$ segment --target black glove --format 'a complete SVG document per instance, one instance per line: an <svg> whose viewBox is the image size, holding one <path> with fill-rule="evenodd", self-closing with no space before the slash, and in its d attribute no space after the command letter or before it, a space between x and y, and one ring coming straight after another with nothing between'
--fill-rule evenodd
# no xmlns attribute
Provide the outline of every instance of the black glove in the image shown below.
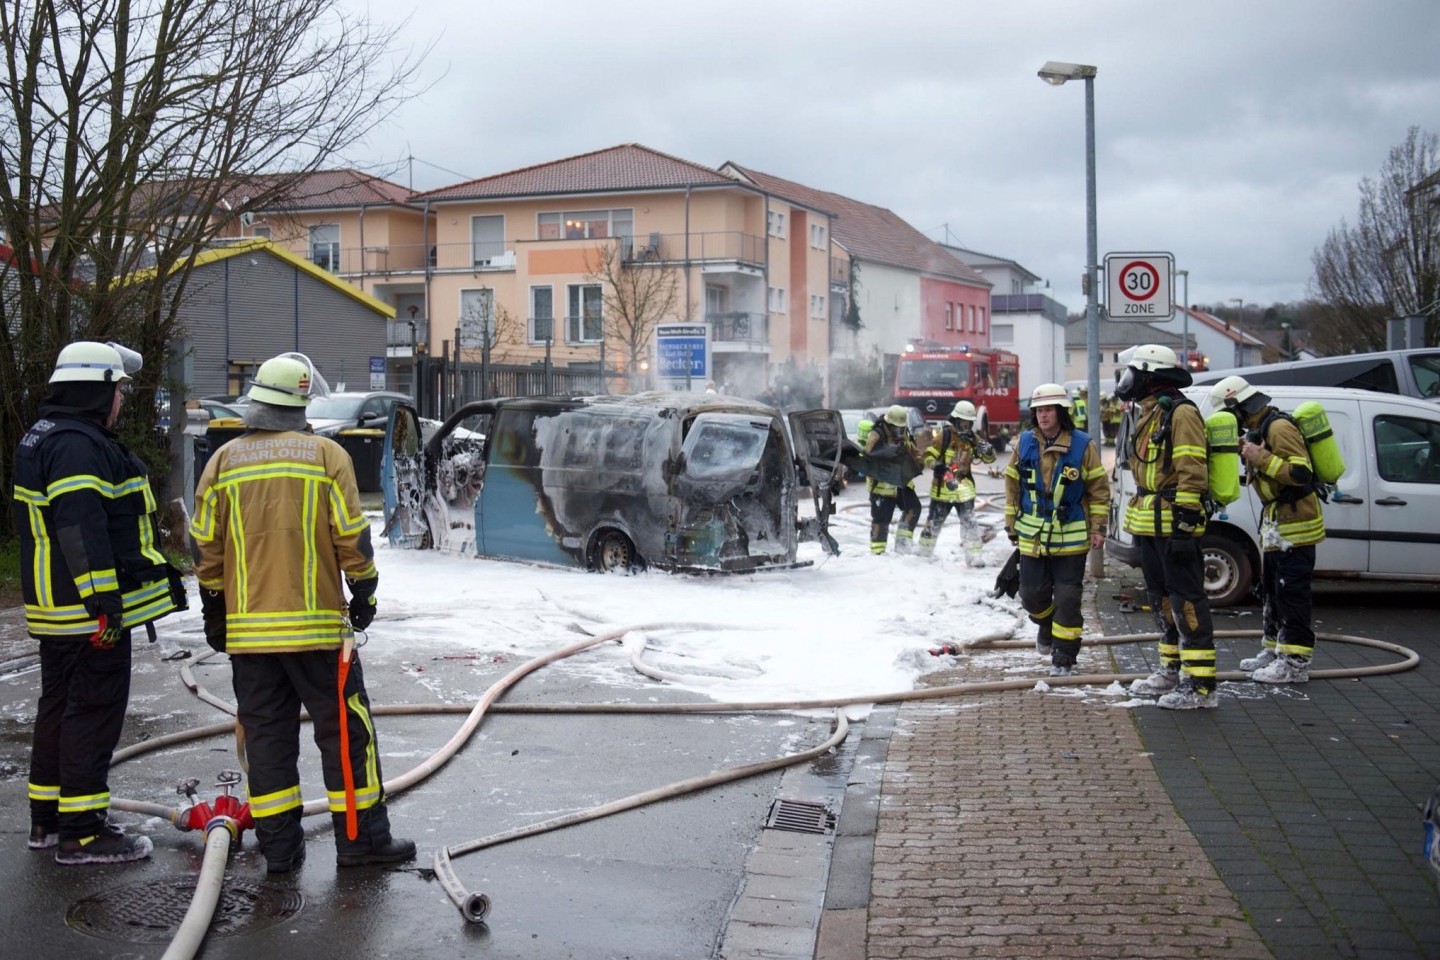
<svg viewBox="0 0 1440 960"><path fill-rule="evenodd" d="M942 462L937 464L932 470L932 485L937 486L941 485L944 481L947 470L946 465Z"/></svg>
<svg viewBox="0 0 1440 960"><path fill-rule="evenodd" d="M88 638L92 646L98 650L108 650L113 648L120 638L124 628L123 611L123 599L119 593L114 591L106 591L93 594L83 602L87 612L98 619L98 630Z"/></svg>
<svg viewBox="0 0 1440 960"><path fill-rule="evenodd" d="M369 579L349 581L352 597L349 604L348 612L350 624L353 629L363 631L373 622L376 610L375 592L378 586L378 577Z"/></svg>
<svg viewBox="0 0 1440 960"><path fill-rule="evenodd" d="M1204 515L1200 510L1175 506L1172 511L1173 526L1177 533L1192 536L1198 535L1205 519Z"/></svg>
<svg viewBox="0 0 1440 960"><path fill-rule="evenodd" d="M226 605L223 591L213 591L201 587L200 596L205 640L209 646L218 652L226 652Z"/></svg>

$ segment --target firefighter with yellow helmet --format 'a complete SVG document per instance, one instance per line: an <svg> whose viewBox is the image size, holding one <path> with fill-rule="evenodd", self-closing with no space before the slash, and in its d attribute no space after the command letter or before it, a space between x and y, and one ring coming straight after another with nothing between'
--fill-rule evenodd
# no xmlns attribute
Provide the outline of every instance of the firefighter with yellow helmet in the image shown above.
<svg viewBox="0 0 1440 960"><path fill-rule="evenodd" d="M38 419L22 438L15 453L13 518L20 542L20 575L28 633L40 641L41 689L33 736L28 791L31 821L28 848L54 851L57 863L74 865L128 862L148 857L153 845L145 835L129 835L109 821L108 768L125 719L130 683L132 630L185 606L184 586L161 552L155 500L144 464L114 433L130 378L141 369L141 356L117 344L85 341L70 344L59 352Z"/></svg>
<svg viewBox="0 0 1440 960"><path fill-rule="evenodd" d="M914 547L914 534L921 512L921 503L914 487L914 479L921 471L920 458L912 435L907 426L909 413L903 405L891 405L882 418L876 419L866 438L862 449L865 456L866 484L871 510L870 548L873 555L885 554L889 536L889 526L898 507L901 516L895 533L895 553L900 554L911 553Z"/></svg>
<svg viewBox="0 0 1440 960"><path fill-rule="evenodd" d="M933 443L925 450L923 465L932 472L929 514L919 539L919 552L923 555L933 555L938 535L952 508L960 520L962 542L967 566L974 568L984 567L982 534L973 514L976 491L972 471L972 462L994 463L995 454L991 444L975 434L976 408L972 402L962 399L953 408L947 422L938 432Z"/></svg>
<svg viewBox="0 0 1440 960"><path fill-rule="evenodd" d="M1209 492L1206 424L1197 407L1180 392L1194 380L1170 348L1155 344L1139 345L1117 379L1116 397L1134 405L1135 425L1123 452L1137 487L1125 509L1123 529L1132 534L1139 552L1148 600L1161 635L1158 646L1160 665L1150 676L1131 684L1132 693L1158 697L1157 705L1168 710L1217 707L1214 630L1206 594L1200 539L1205 531L1206 514L1203 504Z"/></svg>
<svg viewBox="0 0 1440 960"><path fill-rule="evenodd" d="M1005 524L1007 533L1020 552L1019 597L1031 620L1038 626L1037 652L1051 658L1051 676L1070 676L1080 651L1082 628L1082 583L1087 553L1104 545L1109 504L1109 484L1097 445L1071 418L1069 396L1062 385L1050 383L1037 386L1031 396L1032 429L1022 432L1004 472L1006 491Z"/></svg>
<svg viewBox="0 0 1440 960"><path fill-rule="evenodd" d="M249 803L269 872L286 873L300 866L305 855L298 757L301 706L311 714L333 821L338 866L403 862L415 856L415 844L391 835L372 715L358 657L352 650L353 630L364 630L373 621L378 578L368 519L362 511L351 457L336 442L309 432L305 409L312 395L329 393L327 384L303 354L284 354L261 363L250 386L244 420L249 431L220 447L207 463L195 493L196 512L189 529L195 544L207 643L230 654L238 720L244 732L249 770ZM349 584L348 603L341 584Z"/></svg>

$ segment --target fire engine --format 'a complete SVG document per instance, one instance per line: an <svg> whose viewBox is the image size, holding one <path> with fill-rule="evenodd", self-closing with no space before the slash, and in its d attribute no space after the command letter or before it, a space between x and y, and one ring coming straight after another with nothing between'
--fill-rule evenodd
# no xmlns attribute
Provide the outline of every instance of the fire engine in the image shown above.
<svg viewBox="0 0 1440 960"><path fill-rule="evenodd" d="M1019 428L1019 358L1015 353L991 348L972 349L967 345L952 347L926 343L900 354L894 381L894 403L917 408L928 421L944 421L959 400L970 400L978 410L977 429L1001 450Z"/></svg>

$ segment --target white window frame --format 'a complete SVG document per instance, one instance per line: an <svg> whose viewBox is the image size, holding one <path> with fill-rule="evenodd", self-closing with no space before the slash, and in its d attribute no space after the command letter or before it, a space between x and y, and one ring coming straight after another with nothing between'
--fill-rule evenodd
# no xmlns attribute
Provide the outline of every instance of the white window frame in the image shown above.
<svg viewBox="0 0 1440 960"><path fill-rule="evenodd" d="M467 349L476 349L488 342L493 346L496 332L496 301L494 288L476 287L474 288L462 288L459 292L459 324L462 341L473 332L467 328L467 322L471 320L470 316L472 305L478 301L482 306L478 316L479 325L478 340L472 337L468 343L462 342L461 346Z"/></svg>
<svg viewBox="0 0 1440 960"><path fill-rule="evenodd" d="M528 336L530 343L544 343L548 338L553 343L555 331L554 288L552 284L536 284L530 286ZM550 316L546 318L538 317L535 305L535 295L538 290L548 291L550 295ZM538 324L542 321L547 322L549 326L549 337L539 335Z"/></svg>
<svg viewBox="0 0 1440 960"><path fill-rule="evenodd" d="M786 215L784 211L774 210L767 210L767 232L769 236L782 239L786 238Z"/></svg>
<svg viewBox="0 0 1440 960"><path fill-rule="evenodd" d="M565 342L582 344L599 343L604 339L604 321L603 288L601 284L586 283L566 284L566 299ZM594 315L572 313L572 299L578 296L576 303L580 310L584 311L587 301L585 289L592 289L597 292L593 302L597 309Z"/></svg>
<svg viewBox="0 0 1440 960"><path fill-rule="evenodd" d="M634 227L634 208L614 208L610 209L544 211L536 214L536 238L542 240L604 239L597 234L592 235L590 224L603 219L606 223L606 238L628 237L633 243ZM551 223L558 227L558 237L543 238L543 226ZM576 229L576 236L570 236L572 223Z"/></svg>
<svg viewBox="0 0 1440 960"><path fill-rule="evenodd" d="M811 237L811 247L818 250L823 250L827 249L826 240L826 227L822 224L817 223L811 225L810 229Z"/></svg>
<svg viewBox="0 0 1440 960"><path fill-rule="evenodd" d="M768 292L769 308L771 313L784 314L787 312L787 303L786 288L782 287L769 287Z"/></svg>
<svg viewBox="0 0 1440 960"><path fill-rule="evenodd" d="M505 234L505 218L503 214L477 214L470 217L470 243L472 251L472 262L474 266L490 266L502 257L506 251ZM476 230L481 221L499 221L499 241L493 240L476 240Z"/></svg>
<svg viewBox="0 0 1440 960"><path fill-rule="evenodd" d="M323 223L310 225L307 232L307 249L309 261L331 273L338 274L340 270L341 226L337 223ZM315 239L315 232L327 228L333 228L335 240L317 243ZM323 248L324 254L319 253Z"/></svg>
<svg viewBox="0 0 1440 960"><path fill-rule="evenodd" d="M822 319L826 316L825 309L825 300L824 296L812 294L810 297L810 317L816 319Z"/></svg>

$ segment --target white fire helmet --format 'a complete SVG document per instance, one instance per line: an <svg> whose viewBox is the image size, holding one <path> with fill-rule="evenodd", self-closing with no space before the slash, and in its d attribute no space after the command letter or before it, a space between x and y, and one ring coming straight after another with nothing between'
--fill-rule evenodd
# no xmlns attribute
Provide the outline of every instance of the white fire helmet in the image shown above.
<svg viewBox="0 0 1440 960"><path fill-rule="evenodd" d="M1068 411L1071 407L1071 402L1067 392L1063 386L1053 383L1045 383L1036 387L1031 396L1030 406L1032 410L1042 406L1058 406Z"/></svg>
<svg viewBox="0 0 1440 960"><path fill-rule="evenodd" d="M79 341L63 347L58 356L49 383L74 381L111 382L129 379L142 368L142 359L138 353L115 343L102 343L91 341Z"/></svg>
<svg viewBox="0 0 1440 960"><path fill-rule="evenodd" d="M977 414L974 404L967 400L961 400L955 405L950 414L951 418L960 420L973 421L977 418Z"/></svg>
<svg viewBox="0 0 1440 960"><path fill-rule="evenodd" d="M246 394L253 400L278 406L305 407L313 397L330 395L328 384L305 355L297 353L286 353L261 363Z"/></svg>
<svg viewBox="0 0 1440 960"><path fill-rule="evenodd" d="M1180 364L1177 356L1171 348L1156 344L1145 344L1137 346L1127 365L1139 371L1150 371L1177 368Z"/></svg>
<svg viewBox="0 0 1440 960"><path fill-rule="evenodd" d="M1242 377L1237 375L1232 375L1224 378L1212 387L1210 394L1211 403L1215 408L1228 407L1244 407L1247 401L1259 394L1258 390Z"/></svg>
<svg viewBox="0 0 1440 960"><path fill-rule="evenodd" d="M908 422L908 413L907 408L899 404L891 405L884 418L890 425L901 427L905 427Z"/></svg>

